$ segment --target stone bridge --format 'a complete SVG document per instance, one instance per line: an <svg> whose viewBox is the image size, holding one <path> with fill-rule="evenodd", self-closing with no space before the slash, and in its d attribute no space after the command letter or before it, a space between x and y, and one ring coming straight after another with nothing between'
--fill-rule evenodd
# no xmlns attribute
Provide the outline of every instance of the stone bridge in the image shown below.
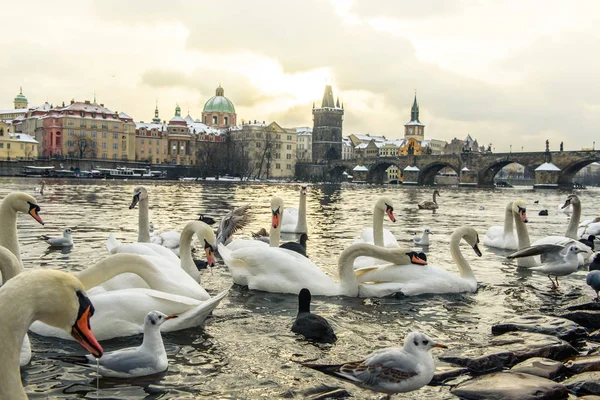
<svg viewBox="0 0 600 400"><path fill-rule="evenodd" d="M600 151L566 151L562 152L473 153L465 153L441 155L415 155L331 161L327 166L330 176L339 176L344 171L350 172L357 165L364 165L368 170L366 177L367 182L383 182L386 169L395 164L403 173L405 184L431 185L437 173L445 167L450 167L458 174L461 185L471 185L481 187L494 187L494 176L504 167L512 163L517 163L521 165L535 177L535 187L541 187L572 188L573 184L572 179L577 172L589 164L600 161ZM555 167L548 165L541 166L545 163L552 163Z"/></svg>

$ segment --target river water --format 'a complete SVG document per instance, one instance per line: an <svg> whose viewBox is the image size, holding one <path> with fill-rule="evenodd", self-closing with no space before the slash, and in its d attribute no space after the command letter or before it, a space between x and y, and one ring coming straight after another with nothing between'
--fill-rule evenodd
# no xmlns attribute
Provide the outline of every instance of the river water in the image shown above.
<svg viewBox="0 0 600 400"><path fill-rule="evenodd" d="M234 285L206 324L205 330L193 329L163 335L169 359L169 369L164 375L141 381L127 382L101 379L97 391L95 371L49 358L60 355L83 354L83 350L77 343L32 335L33 360L23 371L23 380L30 398L151 399L204 398L304 398L313 393L341 386L358 399L378 398L374 394L300 366L296 362L336 362L359 360L377 348L401 345L406 333L416 329L451 347L486 344L489 339L491 325L508 317L556 310L567 300L582 296L593 297L593 291L585 285L585 270L560 279L560 291L551 293L549 279L545 275L517 274L513 263L505 259L506 252L479 245L484 255L479 259L464 242L461 247L479 282L478 293L373 299L313 297L312 309L332 322L339 339L335 346L317 346L299 339L289 331L297 310L297 296L248 291ZM431 198L431 188L357 185L310 185L307 203L309 232L308 253L312 261L337 278L337 257L372 220L372 211L376 199L384 194L393 199L397 221L394 225L386 218L383 226L391 230L402 245L410 246L413 234L428 225L434 232L427 254L429 263L456 271L449 253L449 238L456 227L467 225L474 227L482 239L489 225L503 225L504 207L508 201L521 198L528 202L529 230L532 240L551 234L564 234L569 218L558 211L568 192L535 190L528 188L478 190L441 187L438 212L417 210L417 202ZM124 242L137 241L137 210L128 210L134 188L141 182L86 180L47 180L44 196L36 195L37 180L25 178L1 178L0 199L13 190L28 192L37 198L46 226L41 226L25 214L18 218L18 230L26 269L50 268L68 271L79 270L106 256L105 241L111 231ZM180 228L201 213L219 218L234 207L250 203L253 220L250 226L237 236L243 237L262 227L268 228L270 220L269 202L274 193L280 195L287 205L297 207L299 186L295 184L147 182L143 182L149 193L150 219L161 231ZM215 294L232 286L231 277L221 260L211 272L203 272L202 284L210 293ZM75 245L71 251L52 250L38 237L43 234L58 236L66 226L72 228ZM582 219L593 218L600 205L597 189L578 191L583 206ZM418 392L419 398L438 399L453 398L447 387L425 387ZM141 344L141 336L102 341L105 351ZM537 216L541 208L547 208L550 216ZM393 398L415 398L415 393Z"/></svg>

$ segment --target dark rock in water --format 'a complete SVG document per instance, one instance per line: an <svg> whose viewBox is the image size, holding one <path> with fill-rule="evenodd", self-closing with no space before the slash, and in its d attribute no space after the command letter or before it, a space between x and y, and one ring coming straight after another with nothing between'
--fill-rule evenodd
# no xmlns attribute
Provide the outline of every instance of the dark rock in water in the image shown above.
<svg viewBox="0 0 600 400"><path fill-rule="evenodd" d="M561 339L571 342L575 342L587 337L587 330L580 325L568 319L541 315L529 315L512 318L502 323L492 326L492 334L500 334L515 331L521 331L532 332L556 336Z"/></svg>
<svg viewBox="0 0 600 400"><path fill-rule="evenodd" d="M596 371L600 371L600 355L595 355L591 356L584 356L576 357L564 363L565 367L569 370L571 374L579 374L585 372Z"/></svg>
<svg viewBox="0 0 600 400"><path fill-rule="evenodd" d="M579 310L575 311L569 311L558 316L568 319L577 323L590 330L600 329L600 311L590 310Z"/></svg>
<svg viewBox="0 0 600 400"><path fill-rule="evenodd" d="M589 310L594 311L592 310L600 311L600 302L592 301L587 301L587 298L584 297L577 300L570 305L565 308L570 311L585 310Z"/></svg>
<svg viewBox="0 0 600 400"><path fill-rule="evenodd" d="M535 358L528 359L512 367L510 372L519 372L537 376L553 380L562 374L566 369L563 363L546 358L534 357Z"/></svg>
<svg viewBox="0 0 600 400"><path fill-rule="evenodd" d="M574 376L562 382L571 392L577 395L585 395L589 394L594 395L600 395L600 372L596 371L592 372L587 372L580 374Z"/></svg>
<svg viewBox="0 0 600 400"><path fill-rule="evenodd" d="M592 341L600 342L600 329L597 330L590 333L588 339Z"/></svg>
<svg viewBox="0 0 600 400"><path fill-rule="evenodd" d="M547 379L532 375L514 372L500 372L479 377L461 384L451 390L451 393L462 399L477 400L550 400L567 399L568 395L568 391L565 386Z"/></svg>
<svg viewBox="0 0 600 400"><path fill-rule="evenodd" d="M320 387L320 388L307 391L305 399L310 400L314 400L337 399L348 398L352 396L348 391L342 388Z"/></svg>
<svg viewBox="0 0 600 400"><path fill-rule="evenodd" d="M434 376L429 384L431 386L436 386L440 385L449 379L462 375L466 374L470 371L467 368L448 365L442 366L436 366Z"/></svg>
<svg viewBox="0 0 600 400"><path fill-rule="evenodd" d="M446 352L438 358L442 361L466 367L471 371L480 373L492 371L512 366L527 359L534 357L542 357L557 360L563 360L578 353L576 349L566 342L553 336L527 332L511 332L494 337L487 346L475 347L457 348Z"/></svg>

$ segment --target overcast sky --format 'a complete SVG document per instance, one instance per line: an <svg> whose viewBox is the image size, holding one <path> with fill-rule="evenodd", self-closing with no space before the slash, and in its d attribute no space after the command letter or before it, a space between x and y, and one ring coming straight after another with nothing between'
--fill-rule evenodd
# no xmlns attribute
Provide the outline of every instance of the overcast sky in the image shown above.
<svg viewBox="0 0 600 400"><path fill-rule="evenodd" d="M505 0L501 1L449 0L255 0L183 1L169 0L35 1L3 3L0 42L0 109L10 108L20 85L31 104L56 103L97 98L109 108L130 114L136 121L152 119L157 98L162 119L171 119L176 103L195 118L200 118L203 106L220 82L235 105L239 120L275 121L285 127L312 126L312 102L320 103L325 83L331 83L345 107L344 134L360 133L383 134L390 138L402 138L416 89L420 107L420 121L425 124L426 137L448 140L470 134L482 144L492 143L496 150L543 150L546 138L554 151L563 140L567 150L600 145L600 3L592 1Z"/></svg>

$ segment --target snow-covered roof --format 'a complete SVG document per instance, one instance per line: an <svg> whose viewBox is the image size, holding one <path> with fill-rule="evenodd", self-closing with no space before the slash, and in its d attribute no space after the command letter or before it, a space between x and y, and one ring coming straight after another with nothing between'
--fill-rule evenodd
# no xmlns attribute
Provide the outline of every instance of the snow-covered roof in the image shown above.
<svg viewBox="0 0 600 400"><path fill-rule="evenodd" d="M545 162L547 163L544 163L535 169L535 171L560 171L560 168L559 168L555 165L552 163Z"/></svg>
<svg viewBox="0 0 600 400"><path fill-rule="evenodd" d="M128 119L132 119L132 117L131 117L127 114L123 112L120 112L119 114L119 118Z"/></svg>
<svg viewBox="0 0 600 400"><path fill-rule="evenodd" d="M16 140L20 142L33 143L38 144L39 142L29 135L21 133L9 133L9 137L11 137L11 139Z"/></svg>
<svg viewBox="0 0 600 400"><path fill-rule="evenodd" d="M471 171L466 167L465 167L460 171Z"/></svg>
<svg viewBox="0 0 600 400"><path fill-rule="evenodd" d="M361 172L368 172L368 168L362 165L358 165L352 169L354 170L352 171Z"/></svg>
<svg viewBox="0 0 600 400"><path fill-rule="evenodd" d="M24 113L28 111L26 108L22 108L24 109L8 109L0 110L0 114L5 114L20 113Z"/></svg>
<svg viewBox="0 0 600 400"><path fill-rule="evenodd" d="M404 168L404 171L420 171L420 169L418 167L414 166L406 166L408 167Z"/></svg>
<svg viewBox="0 0 600 400"><path fill-rule="evenodd" d="M173 117L170 121L171 122L187 122L180 116L177 115Z"/></svg>
<svg viewBox="0 0 600 400"><path fill-rule="evenodd" d="M426 126L418 121L411 121L404 125L407 126L421 126L425 127L423 126Z"/></svg>
<svg viewBox="0 0 600 400"><path fill-rule="evenodd" d="M145 128L143 129L149 130L154 129L167 131L167 125L165 124L146 123L140 122L136 122L136 129L140 129Z"/></svg>
<svg viewBox="0 0 600 400"><path fill-rule="evenodd" d="M367 134L363 135L359 134L354 134L355 137L362 141L368 141L372 140L379 141L384 141L387 139L383 136L372 136Z"/></svg>
<svg viewBox="0 0 600 400"><path fill-rule="evenodd" d="M292 128L296 130L296 132L298 135L303 134L312 134L312 128L310 127L295 127L297 128Z"/></svg>
<svg viewBox="0 0 600 400"><path fill-rule="evenodd" d="M192 124L196 121L188 114L185 118L184 120L189 124Z"/></svg>
<svg viewBox="0 0 600 400"><path fill-rule="evenodd" d="M368 145L368 143L359 143L356 147L355 145L355 149L362 149L367 147Z"/></svg>

